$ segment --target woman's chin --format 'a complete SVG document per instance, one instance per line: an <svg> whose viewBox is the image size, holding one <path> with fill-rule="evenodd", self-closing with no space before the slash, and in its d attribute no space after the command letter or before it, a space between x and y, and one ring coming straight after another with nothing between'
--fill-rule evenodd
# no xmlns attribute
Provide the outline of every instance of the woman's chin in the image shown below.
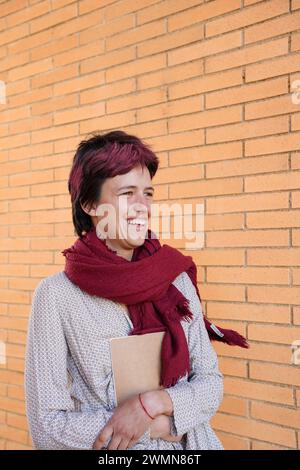
<svg viewBox="0 0 300 470"><path fill-rule="evenodd" d="M134 248L142 245L145 241L145 236L142 236L142 235L137 238L128 237L126 240L127 243Z"/></svg>

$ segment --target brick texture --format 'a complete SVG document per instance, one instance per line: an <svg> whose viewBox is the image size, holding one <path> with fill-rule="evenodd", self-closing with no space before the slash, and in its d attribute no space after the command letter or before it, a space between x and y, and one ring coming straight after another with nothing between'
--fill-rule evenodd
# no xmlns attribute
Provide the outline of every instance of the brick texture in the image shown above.
<svg viewBox="0 0 300 470"><path fill-rule="evenodd" d="M120 128L145 138L160 158L161 168L154 180L157 201L205 203L205 248L191 252L185 249L183 240L165 240L193 257L198 267L198 281L204 309L210 319L222 326L236 329L248 337L252 348L245 350L214 343L225 379L225 398L211 424L227 449L300 449L300 392L299 365L293 364L291 343L300 339L300 94L300 55L300 0L138 0L51 0L3 0L0 13L0 80L6 84L6 102L0 101L0 338L7 345L7 363L0 366L0 449L31 449L32 445L25 414L23 379L26 334L33 291L39 280L62 269L64 261L60 251L74 241L69 198L66 184L71 161L77 144L91 131L107 131Z"/></svg>

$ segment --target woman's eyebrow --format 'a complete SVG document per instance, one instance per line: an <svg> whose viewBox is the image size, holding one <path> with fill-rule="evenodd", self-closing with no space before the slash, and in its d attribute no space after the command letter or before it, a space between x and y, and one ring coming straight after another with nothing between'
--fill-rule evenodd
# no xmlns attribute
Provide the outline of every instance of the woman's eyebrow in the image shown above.
<svg viewBox="0 0 300 470"><path fill-rule="evenodd" d="M137 187L138 186L130 185L128 186L124 186L119 188L118 190L129 189L136 189ZM150 186L143 189L150 189L154 191L154 187Z"/></svg>

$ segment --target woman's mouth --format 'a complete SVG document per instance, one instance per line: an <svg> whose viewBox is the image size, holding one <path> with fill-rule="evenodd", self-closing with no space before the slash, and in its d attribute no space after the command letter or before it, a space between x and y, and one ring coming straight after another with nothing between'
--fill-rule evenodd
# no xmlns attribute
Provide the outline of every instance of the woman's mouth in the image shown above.
<svg viewBox="0 0 300 470"><path fill-rule="evenodd" d="M142 228L146 226L147 221L144 219L140 218L136 218L134 219L128 219L127 222L129 226L135 226L135 230L138 232L142 230Z"/></svg>

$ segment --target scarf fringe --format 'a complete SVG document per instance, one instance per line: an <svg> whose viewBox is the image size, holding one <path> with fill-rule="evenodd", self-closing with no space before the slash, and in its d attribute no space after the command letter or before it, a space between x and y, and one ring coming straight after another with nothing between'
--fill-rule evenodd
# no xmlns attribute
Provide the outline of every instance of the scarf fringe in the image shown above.
<svg viewBox="0 0 300 470"><path fill-rule="evenodd" d="M193 319L193 315L191 311L190 310L189 300L185 298L182 298L177 305L177 309L180 315L185 321L189 322Z"/></svg>
<svg viewBox="0 0 300 470"><path fill-rule="evenodd" d="M218 327L212 323L206 318L204 316L206 326L210 339L213 340L222 342L232 346L238 346L244 348L249 348L250 346L246 338L236 331L230 329L226 329Z"/></svg>
<svg viewBox="0 0 300 470"><path fill-rule="evenodd" d="M169 388L175 386L181 379L185 377L185 375L190 373L190 369L187 369L182 375L178 376L164 377L164 380L162 377L163 374L161 374L161 377L160 384L158 384L164 388Z"/></svg>

